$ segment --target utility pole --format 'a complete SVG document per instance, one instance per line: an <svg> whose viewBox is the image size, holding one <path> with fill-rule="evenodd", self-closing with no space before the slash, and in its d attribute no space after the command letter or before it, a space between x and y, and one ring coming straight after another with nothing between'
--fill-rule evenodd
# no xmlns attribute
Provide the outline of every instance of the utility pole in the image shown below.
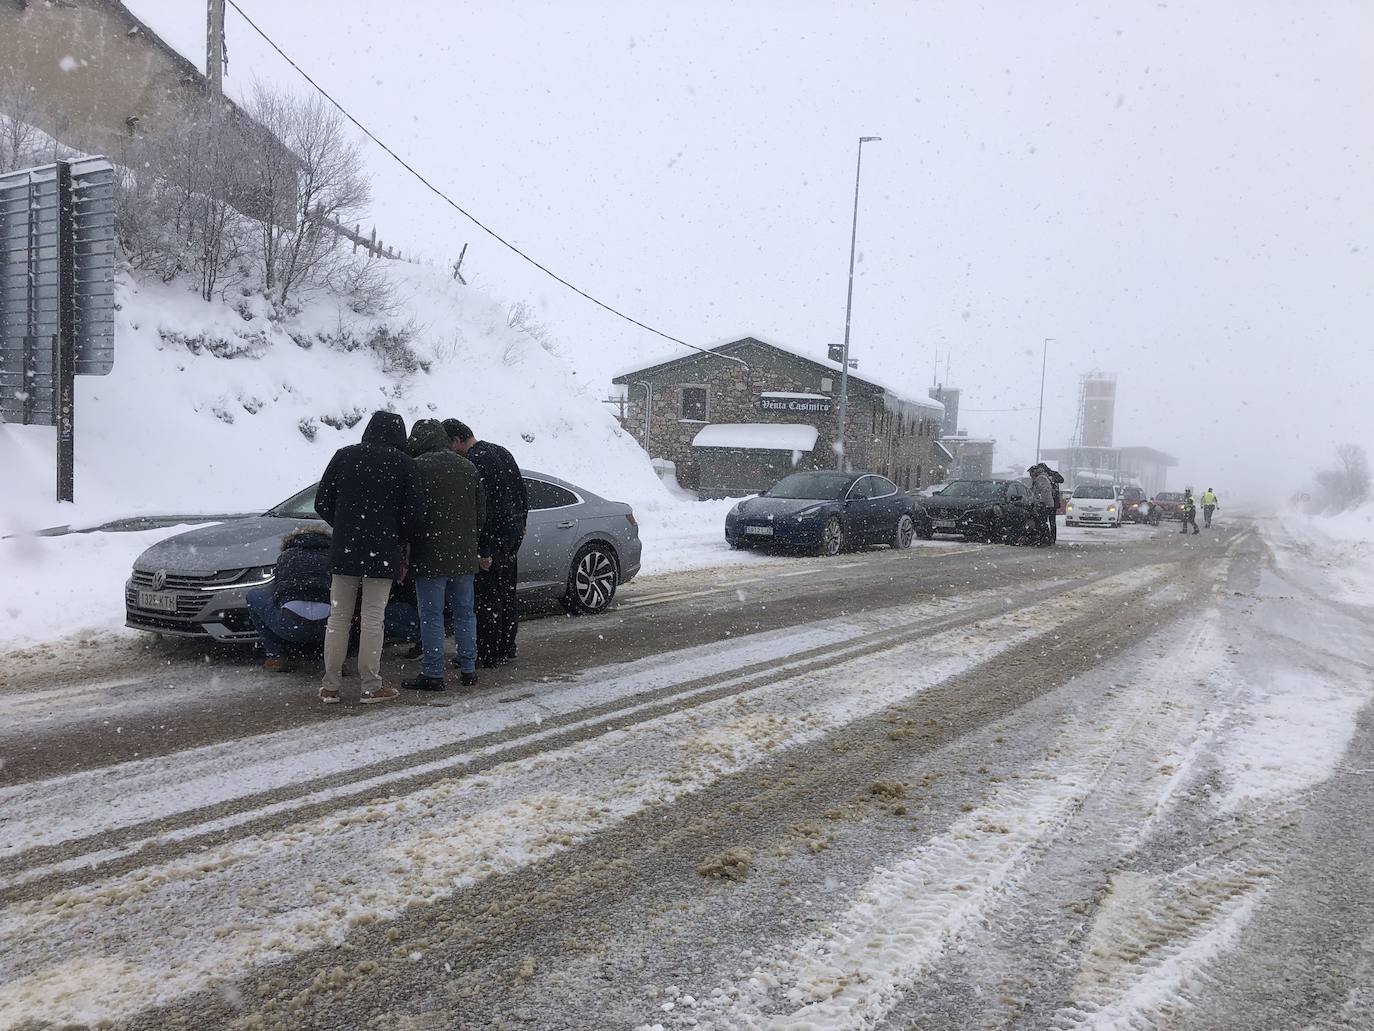
<svg viewBox="0 0 1374 1031"><path fill-rule="evenodd" d="M225 0L208 0L207 13L207 31L206 76L209 95L216 101L223 96L222 81L225 63Z"/></svg>
<svg viewBox="0 0 1374 1031"><path fill-rule="evenodd" d="M863 143L881 141L880 136L859 137L852 230L845 326L843 344L840 360L841 368L841 380L837 411L837 433L836 450L838 471L846 471L846 446L849 357L854 272L862 154Z"/></svg>
<svg viewBox="0 0 1374 1031"><path fill-rule="evenodd" d="M1036 464L1040 464L1043 417L1044 396L1047 362L1047 348L1049 342L1053 342L1055 338L1044 338L1042 345L1042 376L1040 390L1039 412L1037 426Z"/></svg>

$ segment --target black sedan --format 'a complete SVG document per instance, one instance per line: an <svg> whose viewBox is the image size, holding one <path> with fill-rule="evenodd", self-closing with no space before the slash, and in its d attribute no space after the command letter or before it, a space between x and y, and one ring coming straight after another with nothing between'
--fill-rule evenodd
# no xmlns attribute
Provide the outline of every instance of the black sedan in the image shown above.
<svg viewBox="0 0 1374 1031"><path fill-rule="evenodd" d="M898 549L909 548L915 535L930 537L930 528L916 501L888 478L874 474L814 471L793 473L760 495L740 502L727 514L724 537L733 549L768 544L807 550L816 554L833 556L846 549L884 543Z"/></svg>
<svg viewBox="0 0 1374 1031"><path fill-rule="evenodd" d="M1034 521L1030 490L1017 480L955 480L931 498L922 499L921 503L933 532L959 535L968 540L997 541L1008 543L1024 541L1033 533Z"/></svg>

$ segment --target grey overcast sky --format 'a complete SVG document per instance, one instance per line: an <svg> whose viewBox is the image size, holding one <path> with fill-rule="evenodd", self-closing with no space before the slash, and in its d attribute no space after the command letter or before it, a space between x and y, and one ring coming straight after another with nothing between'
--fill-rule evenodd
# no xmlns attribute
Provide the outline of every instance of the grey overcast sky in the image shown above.
<svg viewBox="0 0 1374 1031"><path fill-rule="evenodd" d="M1045 443L1062 445L1072 431L1078 375L1096 367L1119 375L1118 443L1162 447L1183 461L1172 482L1256 496L1292 489L1341 440L1374 445L1374 60L1374 5L1362 0L1135 2L669 2L370 0L238 0L243 8L339 100L481 219L581 286L670 333L703 345L749 333L819 353L842 334L856 137L882 135L865 153L852 347L861 369L925 391L938 351L971 409L1025 408L1037 403L1041 338L1051 337ZM601 386L614 371L673 348L603 314L500 249L369 146L378 230L395 245L445 263L469 240L468 267L493 295L535 303L581 374ZM230 9L228 90L242 96L254 78L309 89ZM129 6L193 58L203 61L203 0L128 0ZM967 413L964 428L999 438L999 466L1034 453L1035 411Z"/></svg>

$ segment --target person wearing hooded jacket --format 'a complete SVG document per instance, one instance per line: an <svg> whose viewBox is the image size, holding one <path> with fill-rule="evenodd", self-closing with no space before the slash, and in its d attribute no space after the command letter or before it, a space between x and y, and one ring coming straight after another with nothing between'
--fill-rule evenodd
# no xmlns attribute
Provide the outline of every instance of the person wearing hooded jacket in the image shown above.
<svg viewBox="0 0 1374 1031"><path fill-rule="evenodd" d="M1048 468L1042 464L1036 464L1026 470L1032 479L1031 492L1034 509L1035 543L1040 546L1051 546L1057 537L1057 524L1054 485L1050 477Z"/></svg>
<svg viewBox="0 0 1374 1031"><path fill-rule="evenodd" d="M384 615L392 583L402 575L405 545L412 540L424 514L419 469L406 452L405 421L394 412L374 412L359 443L339 449L328 464L316 493L315 510L333 529L330 563L331 576L330 609L325 636L325 672L319 696L324 703L338 703L353 617L360 589L362 598L358 665L364 705L398 697L396 688L382 685L380 659L384 638Z"/></svg>
<svg viewBox="0 0 1374 1031"><path fill-rule="evenodd" d="M457 662L463 686L476 685L477 629L474 605L474 577L479 567L479 539L486 517L486 499L478 472L469 460L451 449L449 436L440 420L426 419L414 423L408 444L423 483L425 516L412 541L409 564L414 574L420 624L422 655L419 676L402 684L404 688L425 691L444 691L445 606L453 615Z"/></svg>

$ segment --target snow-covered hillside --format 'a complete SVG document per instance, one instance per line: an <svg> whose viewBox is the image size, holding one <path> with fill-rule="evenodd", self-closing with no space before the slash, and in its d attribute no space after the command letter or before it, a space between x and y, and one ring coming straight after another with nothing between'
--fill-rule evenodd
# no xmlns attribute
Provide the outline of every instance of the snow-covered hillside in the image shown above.
<svg viewBox="0 0 1374 1031"><path fill-rule="evenodd" d="M396 410L409 422L420 417L461 417L482 437L508 445L522 465L559 475L649 512L677 504L660 484L643 452L597 398L597 385L580 381L573 361L551 354L533 335L509 325L505 306L424 266L388 263L396 314L383 319L357 316L339 296L317 296L297 316L277 322L260 296L244 298L238 306L204 302L179 283L166 284L120 273L115 373L105 378L78 378L76 505L54 503L53 429L0 425L0 452L5 470L4 533L62 524L85 525L143 512L256 512L294 493L317 477L336 447L357 441L369 412L381 408Z"/></svg>

